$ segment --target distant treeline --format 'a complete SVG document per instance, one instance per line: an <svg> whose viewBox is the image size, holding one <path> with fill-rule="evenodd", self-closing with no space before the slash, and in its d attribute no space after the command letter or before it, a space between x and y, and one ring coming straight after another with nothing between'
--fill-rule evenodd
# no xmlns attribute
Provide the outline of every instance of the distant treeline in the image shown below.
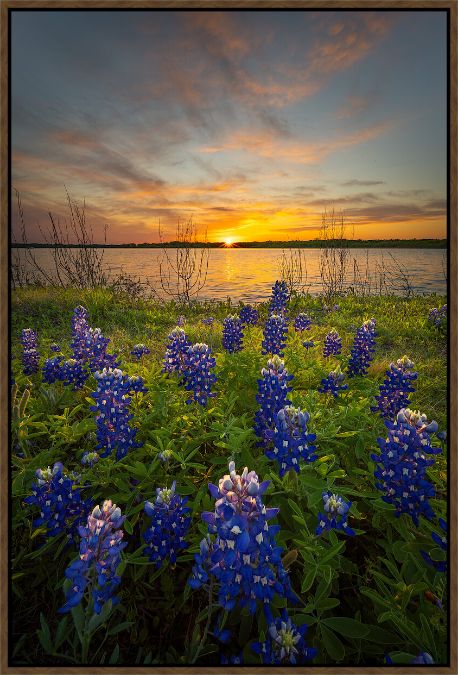
<svg viewBox="0 0 458 675"><path fill-rule="evenodd" d="M432 248L436 249L447 248L447 239L408 239L358 240L350 239L326 240L315 239L311 240L234 242L229 248L323 248L334 246L353 248ZM86 248L181 248L187 247L194 248L227 248L226 244L222 242L198 242L186 243L175 241L160 243L145 243L137 244L133 243L115 244L88 244ZM53 245L41 243L12 243L11 246L15 248L83 248L77 244L63 244Z"/></svg>

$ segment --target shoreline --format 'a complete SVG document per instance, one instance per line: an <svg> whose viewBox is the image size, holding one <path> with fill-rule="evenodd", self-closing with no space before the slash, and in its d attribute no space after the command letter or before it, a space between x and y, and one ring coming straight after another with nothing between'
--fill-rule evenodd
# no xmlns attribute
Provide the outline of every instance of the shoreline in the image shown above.
<svg viewBox="0 0 458 675"><path fill-rule="evenodd" d="M333 241L317 240L304 241L300 240L291 241L235 242L229 246L222 242L214 242L204 243L200 242L185 245L179 242L152 243L138 244L131 243L115 244L93 244L85 246L74 244L57 245L53 244L29 243L11 243L10 248L22 249L22 248L45 249L63 248L142 249L187 248L207 248L212 249L217 248L228 249L255 248L259 249L284 248L302 249L345 248L351 249L364 248L384 249L389 248L412 249L439 249L448 250L447 239L416 239L408 240L393 239L389 240L337 240Z"/></svg>

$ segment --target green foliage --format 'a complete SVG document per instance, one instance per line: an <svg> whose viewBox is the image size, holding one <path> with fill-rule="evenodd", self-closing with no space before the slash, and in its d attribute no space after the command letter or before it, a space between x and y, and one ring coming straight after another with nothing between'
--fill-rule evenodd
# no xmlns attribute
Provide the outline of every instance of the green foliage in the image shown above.
<svg viewBox="0 0 458 675"><path fill-rule="evenodd" d="M314 663L382 664L387 652L395 663L407 663L422 650L431 653L436 664L446 663L446 578L423 563L420 548L436 555L431 538L432 525L422 520L417 529L407 517L395 518L392 507L382 501L374 483L371 455L377 448L377 437L385 435L383 421L369 409L390 362L408 353L419 374L411 405L437 420L441 429L446 427L446 339L427 322L429 309L445 301L441 298L351 297L339 298L340 311L324 314L320 297L294 296L290 304L291 316L306 310L315 322L309 334L318 346L307 353L291 326L284 360L293 375L291 401L310 413L309 430L317 435L317 462L302 467L300 474L277 477L276 468L257 446L253 428L258 377L267 357L261 356L262 327L247 328L243 352L228 354L221 349L222 319L236 309L227 303L203 303L182 307L173 302L161 304L115 295L105 290L83 291L33 288L13 293L12 334L13 372L16 382L12 403L12 573L15 644L13 658L18 665L80 664L85 649L89 664L219 664L219 651L228 652L211 633L219 609L203 590L191 591L187 583L200 540L207 530L199 517L202 511L214 508L207 486L224 475L230 458L272 482L264 497L267 506L280 506L278 538L298 602L287 607L295 624L308 623L307 641L319 651ZM106 615L87 619L81 606L64 618L56 611L63 603L64 570L77 552L61 538L46 540L42 529L32 530L33 511L22 502L30 492L35 470L57 462L81 474L80 488L97 503L109 498L120 506L125 517L125 537L129 543L122 555L121 605L106 610ZM132 422L143 445L117 463L111 456L86 469L80 463L84 452L96 448L94 415L90 408L96 381L90 377L82 391L74 392L59 383L44 385L39 375L26 377L20 373L20 330L29 326L37 331L42 360L50 355L49 345L56 340L69 355L71 311L80 303L89 310L91 325L100 327L120 355L124 372L143 377L149 392L132 396ZM144 501L154 499L156 487L169 486L175 479L178 493L188 496L192 514L189 548L181 553L173 570L167 563L157 570L143 554ZM178 378L160 372L167 337L179 314L185 315L185 329L192 341L208 341L216 355L217 395L206 407L184 404L188 394L178 385ZM345 369L356 327L373 315L377 320L377 351L367 377L350 379L348 391L334 401L316 392L322 378L339 364ZM351 538L332 531L317 538L315 531L323 490L334 490L352 502L349 522L358 535ZM230 653L244 653L245 663L260 663L248 645L268 630L264 617L236 609L224 617L225 627L232 631ZM428 473L437 493L432 505L439 516L446 517L446 452L442 453ZM322 358L322 342L332 326L343 339L342 356ZM138 341L150 346L151 354L138 363L129 354ZM216 319L214 327L203 326L200 319L211 314ZM441 600L444 611L428 600L428 590ZM164 465L157 456L170 450L170 461ZM266 306L260 306L261 317L266 317Z"/></svg>

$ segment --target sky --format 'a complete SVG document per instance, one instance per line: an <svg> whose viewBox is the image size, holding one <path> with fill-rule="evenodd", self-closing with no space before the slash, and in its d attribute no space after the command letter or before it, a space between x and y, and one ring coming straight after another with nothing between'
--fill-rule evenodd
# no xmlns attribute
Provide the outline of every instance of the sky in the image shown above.
<svg viewBox="0 0 458 675"><path fill-rule="evenodd" d="M43 241L40 229L47 230L50 211L65 224L67 191L79 204L85 201L87 222L92 225L95 241L101 241L105 224L109 243L154 242L176 238L177 224L192 220L199 237L225 242L309 239L319 237L323 212L333 210L345 219L347 237L367 239L394 238L441 238L446 236L447 148L446 12L440 11L185 11L94 11L23 10L12 12L11 67L12 188L21 195L29 241ZM19 238L18 211L13 208L13 237Z"/></svg>

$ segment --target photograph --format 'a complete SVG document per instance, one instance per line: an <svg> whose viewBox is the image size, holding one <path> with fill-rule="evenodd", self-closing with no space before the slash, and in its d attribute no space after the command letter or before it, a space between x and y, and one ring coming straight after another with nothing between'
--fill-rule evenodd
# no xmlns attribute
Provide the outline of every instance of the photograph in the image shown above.
<svg viewBox="0 0 458 675"><path fill-rule="evenodd" d="M2 287L1 612L2 673L46 672L190 672L457 673L456 503L456 362L448 356L456 341L457 229L456 184L456 3L322 3L98 2L2 1Z"/></svg>

